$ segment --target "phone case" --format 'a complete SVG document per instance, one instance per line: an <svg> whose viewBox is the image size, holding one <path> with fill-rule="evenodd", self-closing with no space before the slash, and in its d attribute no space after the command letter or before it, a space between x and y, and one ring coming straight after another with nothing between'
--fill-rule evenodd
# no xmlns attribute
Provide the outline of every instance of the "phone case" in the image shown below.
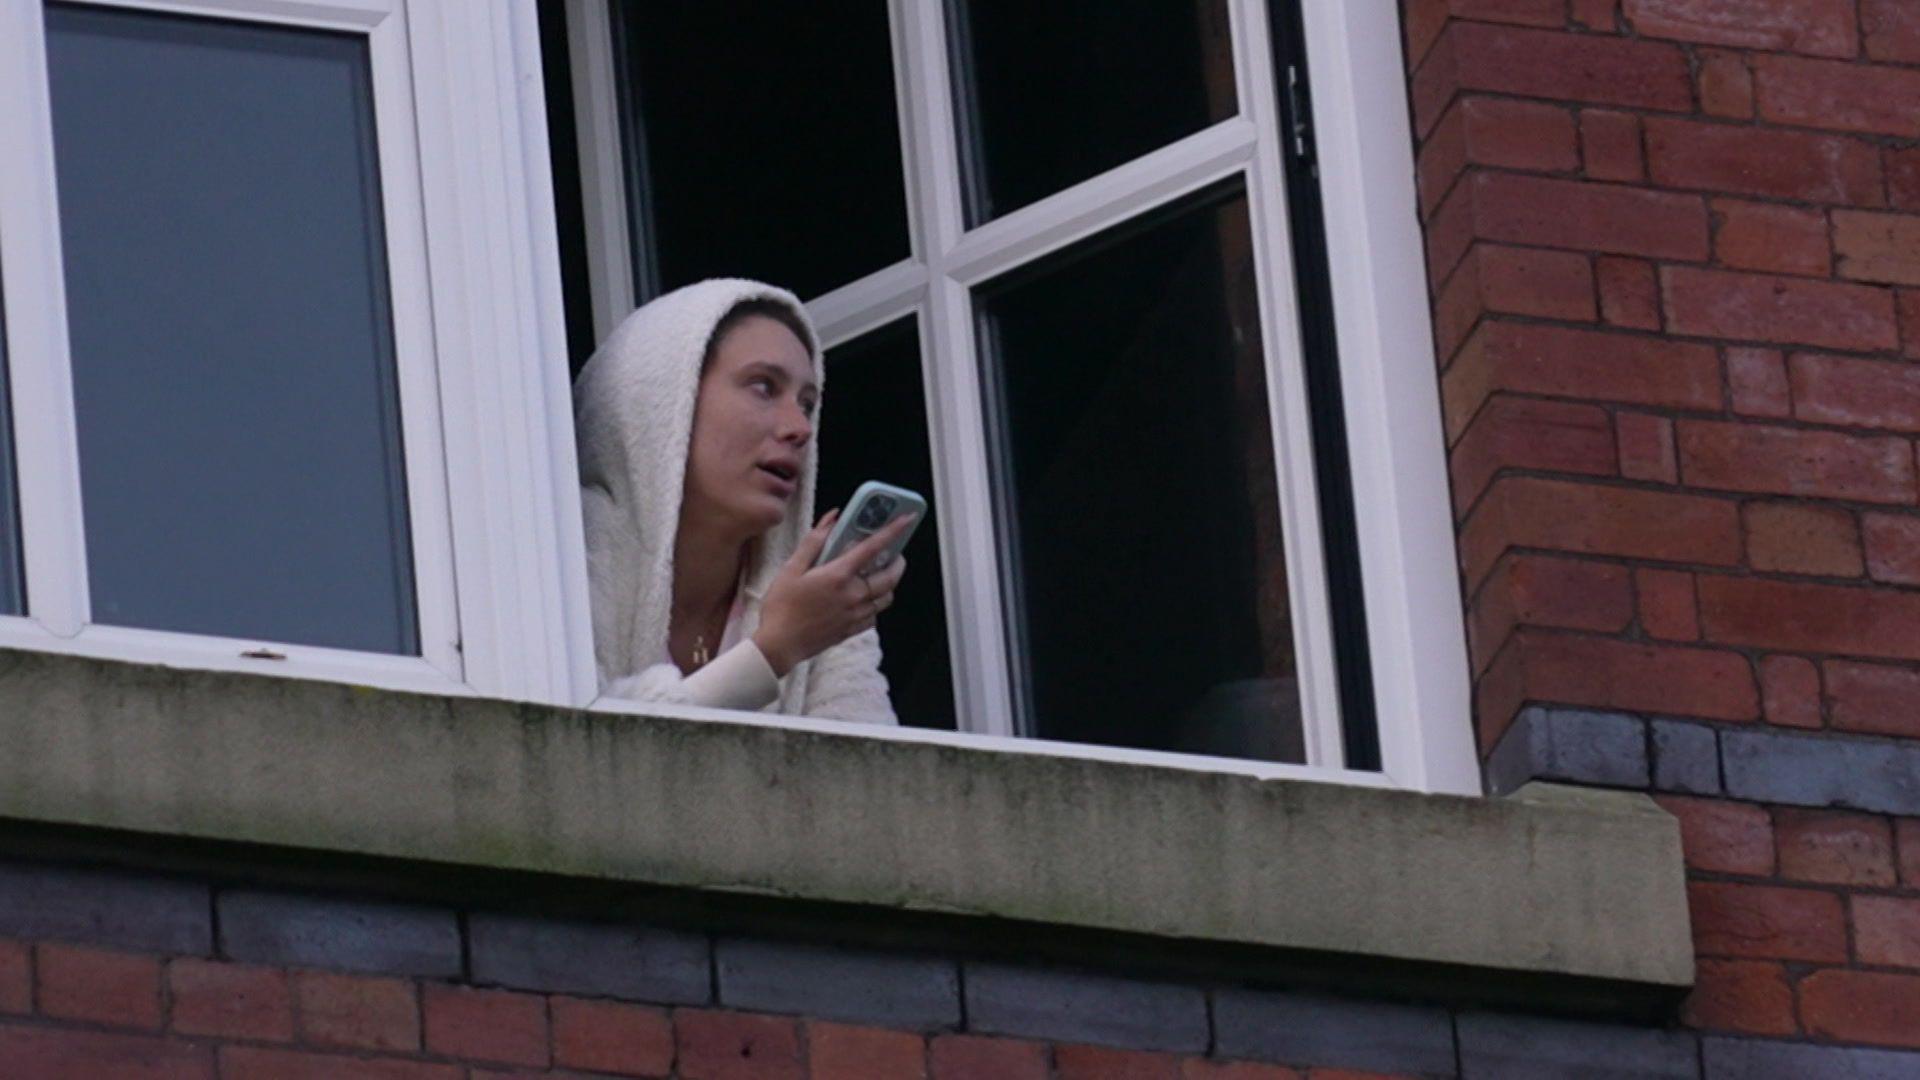
<svg viewBox="0 0 1920 1080"><path fill-rule="evenodd" d="M883 568L897 556L926 517L927 501L916 492L877 481L867 481L855 491L832 530L815 566L829 562L902 514L917 514L917 520L905 533L887 547L867 569L871 571Z"/></svg>

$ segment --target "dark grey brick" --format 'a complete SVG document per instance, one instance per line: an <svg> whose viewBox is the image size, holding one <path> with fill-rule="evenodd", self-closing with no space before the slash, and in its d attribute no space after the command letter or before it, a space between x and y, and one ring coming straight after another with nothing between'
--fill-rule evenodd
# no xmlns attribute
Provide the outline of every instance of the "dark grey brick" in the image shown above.
<svg viewBox="0 0 1920 1080"><path fill-rule="evenodd" d="M1723 731L1721 741L1727 794L1740 799L1816 807L1833 806L1904 816L1920 814L1920 745L1859 738L1794 735L1771 732Z"/></svg>
<svg viewBox="0 0 1920 1080"><path fill-rule="evenodd" d="M206 956L212 952L212 922L209 889L204 885L155 876L21 864L0 865L0 935L31 939L69 940L174 955Z"/></svg>
<svg viewBox="0 0 1920 1080"><path fill-rule="evenodd" d="M462 971L460 939L455 913L435 908L250 891L222 892L218 898L220 944L225 955L236 959L367 972L430 976L459 976Z"/></svg>
<svg viewBox="0 0 1920 1080"><path fill-rule="evenodd" d="M1903 1080L1920 1077L1920 1053L1711 1037L1703 1040L1705 1080Z"/></svg>
<svg viewBox="0 0 1920 1080"><path fill-rule="evenodd" d="M1486 764L1489 784L1495 794L1508 794L1531 780L1551 780L1639 788L1647 787L1650 779L1644 721L1626 714L1536 707L1524 709L1504 735Z"/></svg>
<svg viewBox="0 0 1920 1080"><path fill-rule="evenodd" d="M1488 1013L1468 1013L1457 1018L1462 1080L1697 1080L1699 1056L1697 1037L1688 1032Z"/></svg>
<svg viewBox="0 0 1920 1080"><path fill-rule="evenodd" d="M1442 1009L1358 1001L1315 995L1300 995L1224 989L1214 996L1215 1052L1221 1056L1384 1072L1453 1075L1456 1064L1452 1018Z"/></svg>
<svg viewBox="0 0 1920 1080"><path fill-rule="evenodd" d="M838 1020L920 1030L953 1030L961 1023L958 968L952 960L811 945L723 939L715 943L720 1003L728 1006L762 1011L798 1013Z"/></svg>
<svg viewBox="0 0 1920 1080"><path fill-rule="evenodd" d="M1714 730L1704 725L1656 719L1651 725L1653 761L1653 785L1657 790L1710 795L1721 793L1718 743Z"/></svg>
<svg viewBox="0 0 1920 1080"><path fill-rule="evenodd" d="M706 936L657 929L478 914L469 917L468 930L473 980L531 990L588 994L667 1004L703 1004L711 1001L711 974Z"/></svg>
<svg viewBox="0 0 1920 1080"><path fill-rule="evenodd" d="M967 964L964 971L968 1029L978 1032L1141 1049L1196 1053L1206 1052L1210 1035L1204 992L1194 987L1062 971L987 964Z"/></svg>

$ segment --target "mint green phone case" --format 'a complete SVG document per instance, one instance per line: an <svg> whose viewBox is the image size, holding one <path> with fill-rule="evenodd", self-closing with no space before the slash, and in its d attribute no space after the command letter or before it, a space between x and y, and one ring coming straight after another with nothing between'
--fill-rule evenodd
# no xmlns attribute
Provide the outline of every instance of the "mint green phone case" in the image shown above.
<svg viewBox="0 0 1920 1080"><path fill-rule="evenodd" d="M872 571L884 568L897 556L926 517L927 504L924 498L913 491L876 481L867 481L856 490L836 522L815 566L829 562L902 514L916 514L917 518L904 534L891 543L867 569Z"/></svg>

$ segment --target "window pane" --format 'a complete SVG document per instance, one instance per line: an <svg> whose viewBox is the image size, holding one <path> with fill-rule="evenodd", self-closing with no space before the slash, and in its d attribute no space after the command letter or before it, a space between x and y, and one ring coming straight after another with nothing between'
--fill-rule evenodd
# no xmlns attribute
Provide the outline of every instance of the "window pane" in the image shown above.
<svg viewBox="0 0 1920 1080"><path fill-rule="evenodd" d="M1014 668L1024 683L1031 730L1041 737L1290 761L1303 761L1297 682L1246 203L1236 186L1206 194L1117 235L1098 238L984 291L980 307L988 390L994 397L997 490L1011 520L1003 522L1018 640Z"/></svg>
<svg viewBox="0 0 1920 1080"><path fill-rule="evenodd" d="M615 4L616 52L621 65L622 107L639 300L711 276L747 276L780 284L809 299L894 263L910 254L886 2L725 4L702 0L620 0Z"/></svg>
<svg viewBox="0 0 1920 1080"><path fill-rule="evenodd" d="M1028 204L1232 116L1236 109L1226 0L1160 0L1148 3L1115 3L1110 0L949 0L964 156L969 170L969 223L975 225Z"/></svg>
<svg viewBox="0 0 1920 1080"><path fill-rule="evenodd" d="M935 495L918 335L913 319L904 319L828 351L825 390L820 438L819 510L843 505L862 482L878 479L926 495L931 509L906 550L909 566L892 606L880 619L884 673L889 681L894 707L903 725L956 729L956 719L937 523L938 501Z"/></svg>
<svg viewBox="0 0 1920 1080"><path fill-rule="evenodd" d="M11 407L4 304L0 302L0 614L25 614L24 577L18 517Z"/></svg>
<svg viewBox="0 0 1920 1080"><path fill-rule="evenodd" d="M58 4L48 6L48 49L93 619L101 623L400 653L418 652L368 55L362 37Z"/></svg>

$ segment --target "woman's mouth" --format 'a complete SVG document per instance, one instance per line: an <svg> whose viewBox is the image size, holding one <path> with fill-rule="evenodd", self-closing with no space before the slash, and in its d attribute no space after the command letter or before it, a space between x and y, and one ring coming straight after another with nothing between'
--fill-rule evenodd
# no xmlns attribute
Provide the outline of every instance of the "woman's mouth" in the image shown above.
<svg viewBox="0 0 1920 1080"><path fill-rule="evenodd" d="M783 462L760 463L756 469L769 480L770 484L783 499L791 496L797 487L798 468Z"/></svg>

